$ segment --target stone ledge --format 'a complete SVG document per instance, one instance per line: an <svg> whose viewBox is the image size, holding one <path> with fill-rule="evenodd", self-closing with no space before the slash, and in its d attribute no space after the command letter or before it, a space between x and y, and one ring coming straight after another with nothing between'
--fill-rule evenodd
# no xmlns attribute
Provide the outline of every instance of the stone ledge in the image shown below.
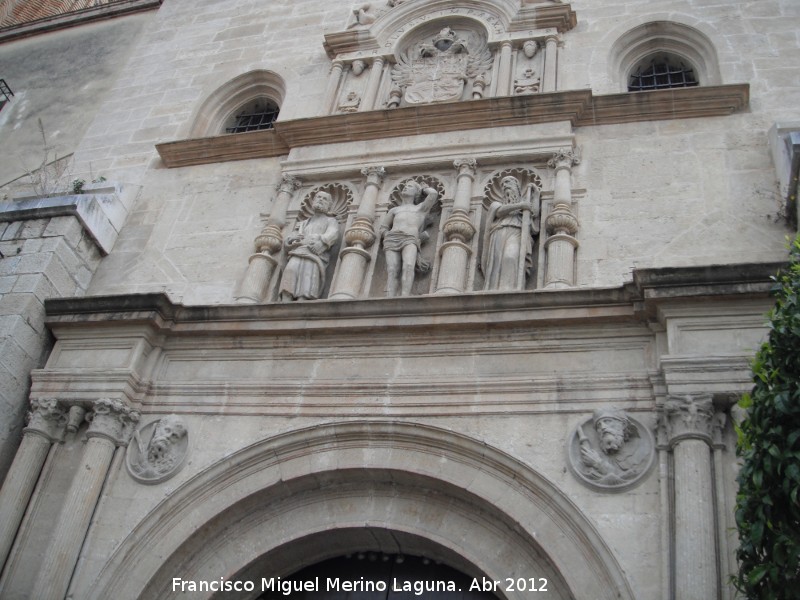
<svg viewBox="0 0 800 600"><path fill-rule="evenodd" d="M109 253L116 240L118 232L110 218L122 210L116 193L103 193L30 198L0 203L0 222L17 221L65 216L75 216L105 256Z"/></svg>
<svg viewBox="0 0 800 600"><path fill-rule="evenodd" d="M728 115L743 109L749 104L749 84L728 85L596 96L589 90L582 90L489 98L479 100L418 106L343 114L276 122L273 130L176 141L155 145L164 163L171 168L235 160L284 156L294 147L307 146L509 126L520 126L567 121L574 126L591 126L663 119L677 119Z"/></svg>
<svg viewBox="0 0 800 600"><path fill-rule="evenodd" d="M480 292L460 295L367 299L340 301L326 300L285 304L191 306L175 303L164 293L48 299L45 304L49 324L63 327L72 324L79 326L88 322L150 321L160 328L177 329L188 333L197 330L218 334L233 331L240 333L288 333L335 330L342 327L354 330L466 327L536 324L639 322L648 318L647 303L676 300L767 298L773 282L770 278L783 265L779 263L758 264L635 270L632 282L617 288L583 288L550 291L495 293Z"/></svg>

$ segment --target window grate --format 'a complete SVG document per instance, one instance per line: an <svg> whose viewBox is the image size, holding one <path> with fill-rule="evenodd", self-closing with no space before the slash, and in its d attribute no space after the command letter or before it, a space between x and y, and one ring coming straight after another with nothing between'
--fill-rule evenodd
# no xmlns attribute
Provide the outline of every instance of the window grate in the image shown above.
<svg viewBox="0 0 800 600"><path fill-rule="evenodd" d="M667 62L654 62L643 71L641 67L632 75L627 91L641 91L698 86L698 82L695 77L692 69L687 67L681 62L677 67Z"/></svg>
<svg viewBox="0 0 800 600"><path fill-rule="evenodd" d="M257 105L252 108L247 108L235 117L235 125L226 128L226 133L239 133L272 128L274 122L277 118L279 113L279 108L273 104L268 104L265 106Z"/></svg>
<svg viewBox="0 0 800 600"><path fill-rule="evenodd" d="M14 95L10 88L4 79L0 79L0 111L4 106L5 104L9 102Z"/></svg>

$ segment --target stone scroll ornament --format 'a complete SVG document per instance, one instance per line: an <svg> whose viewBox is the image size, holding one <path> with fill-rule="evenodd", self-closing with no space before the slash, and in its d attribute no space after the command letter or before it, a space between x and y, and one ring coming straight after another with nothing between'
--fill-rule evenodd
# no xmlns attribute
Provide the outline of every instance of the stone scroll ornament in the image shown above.
<svg viewBox="0 0 800 600"><path fill-rule="evenodd" d="M573 472L580 481L589 487L602 491L622 491L631 488L642 479L652 466L655 454L652 434L646 427L622 410L614 408L596 410L592 416L579 424L567 440L568 462Z"/></svg>
<svg viewBox="0 0 800 600"><path fill-rule="evenodd" d="M128 446L127 457L127 467L131 476L140 483L151 484L159 483L168 479L177 473L183 465L188 447L188 429L181 417L170 415L152 422L137 430Z"/></svg>

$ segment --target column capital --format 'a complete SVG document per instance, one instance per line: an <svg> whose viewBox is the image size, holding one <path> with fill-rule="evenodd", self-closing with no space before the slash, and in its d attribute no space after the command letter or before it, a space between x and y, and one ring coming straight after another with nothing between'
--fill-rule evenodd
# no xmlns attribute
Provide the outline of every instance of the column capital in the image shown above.
<svg viewBox="0 0 800 600"><path fill-rule="evenodd" d="M284 192L282 193L292 194L301 187L302 183L300 179L290 174L283 173L282 176L281 182L275 187L279 193Z"/></svg>
<svg viewBox="0 0 800 600"><path fill-rule="evenodd" d="M91 423L87 432L87 438L102 437L107 439L118 446L126 445L132 434L134 428L140 417L140 413L121 400L104 398L93 402L91 417Z"/></svg>
<svg viewBox="0 0 800 600"><path fill-rule="evenodd" d="M364 167L360 170L362 174L367 177L367 183L379 186L382 182L386 176L386 171L384 167L380 166L372 166L368 167Z"/></svg>
<svg viewBox="0 0 800 600"><path fill-rule="evenodd" d="M453 165L457 169L459 177L463 176L467 176L474 177L477 167L477 161L473 158L462 158L454 160Z"/></svg>
<svg viewBox="0 0 800 600"><path fill-rule="evenodd" d="M672 395L668 397L662 409L670 446L674 447L678 443L685 439L696 439L704 441L710 445L712 441L712 421L715 413L711 394L697 394L687 395Z"/></svg>
<svg viewBox="0 0 800 600"><path fill-rule="evenodd" d="M566 169L571 170L572 166L580 164L581 158L581 154L579 148L560 148L548 162L548 166L556 170Z"/></svg>
<svg viewBox="0 0 800 600"><path fill-rule="evenodd" d="M27 416L28 420L28 424L23 430L25 434L33 434L43 436L52 442L59 441L63 438L64 429L67 422L67 415L68 407L64 405L54 398L33 398L30 402L31 409Z"/></svg>

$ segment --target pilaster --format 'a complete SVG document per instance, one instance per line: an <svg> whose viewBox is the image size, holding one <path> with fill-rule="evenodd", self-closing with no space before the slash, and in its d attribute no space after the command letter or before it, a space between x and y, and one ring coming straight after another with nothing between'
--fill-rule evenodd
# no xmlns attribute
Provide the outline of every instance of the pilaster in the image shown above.
<svg viewBox="0 0 800 600"><path fill-rule="evenodd" d="M571 171L573 166L580 163L580 154L572 149L562 149L551 158L548 165L555 170L554 197L554 207L545 220L545 228L548 235L544 245L547 259L545 282L545 289L561 289L575 286L575 253L579 245L575 236L580 225L572 210Z"/></svg>
<svg viewBox="0 0 800 600"><path fill-rule="evenodd" d="M466 286L467 269L472 251L470 243L476 231L469 214L471 196L477 165L475 159L458 159L453 163L458 173L453 208L443 227L445 241L440 248L441 260L435 294L462 293Z"/></svg>

